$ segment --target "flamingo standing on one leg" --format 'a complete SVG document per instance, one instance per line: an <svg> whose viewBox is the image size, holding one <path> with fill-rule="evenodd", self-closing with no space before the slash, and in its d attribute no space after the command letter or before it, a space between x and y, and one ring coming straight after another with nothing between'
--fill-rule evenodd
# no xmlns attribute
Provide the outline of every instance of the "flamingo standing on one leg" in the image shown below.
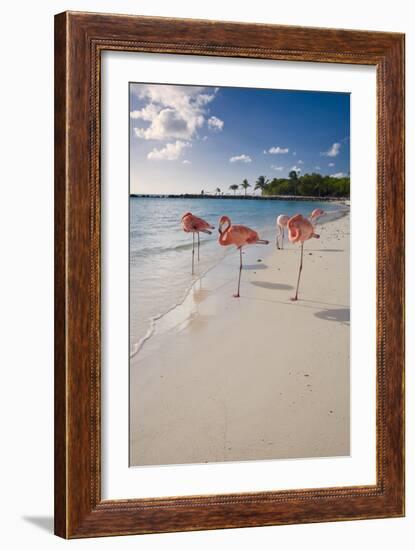
<svg viewBox="0 0 415 550"><path fill-rule="evenodd" d="M229 216L221 216L219 223L219 244L223 246L234 245L239 249L240 255L240 262L238 283L237 292L234 297L240 298L240 289L241 273L243 265L242 262L242 247L251 244L269 244L269 241L260 239L258 233L248 227L241 225L232 225ZM224 224L228 225L223 229Z"/></svg>
<svg viewBox="0 0 415 550"><path fill-rule="evenodd" d="M276 220L277 229L276 240L276 245L278 249L280 249L279 242L279 237L281 237L281 249L283 249L284 235L284 230L287 226L288 221L290 217L286 215L279 215Z"/></svg>
<svg viewBox="0 0 415 550"><path fill-rule="evenodd" d="M215 228L204 220L200 218L195 216L191 213L187 211L182 217L181 221L183 230L188 233L191 232L193 236L192 259L192 276L194 273L194 261L195 233L197 233L198 245L198 262L200 259L200 237L199 233L202 232L207 234L211 234L211 230Z"/></svg>
<svg viewBox="0 0 415 550"><path fill-rule="evenodd" d="M300 263L297 284L295 296L290 299L295 302L298 298L298 293L303 261L303 247L306 240L313 238L319 238L320 236L314 232L314 228L311 222L300 214L297 214L289 219L287 226L288 228L288 235L290 242L297 243L301 243L301 250Z"/></svg>
<svg viewBox="0 0 415 550"><path fill-rule="evenodd" d="M323 209L317 208L312 211L309 217L310 221L313 222L317 220L319 218L327 214L326 213Z"/></svg>

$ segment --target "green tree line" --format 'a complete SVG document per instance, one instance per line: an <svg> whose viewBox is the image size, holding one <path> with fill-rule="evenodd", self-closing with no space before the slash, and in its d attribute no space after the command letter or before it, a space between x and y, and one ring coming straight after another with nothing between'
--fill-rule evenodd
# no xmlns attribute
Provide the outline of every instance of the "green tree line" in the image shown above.
<svg viewBox="0 0 415 550"><path fill-rule="evenodd" d="M305 174L300 176L294 171L290 171L288 178L275 178L270 180L263 176L259 176L255 183L254 190L260 190L263 196L279 195L325 197L350 197L350 176L342 177L324 176L318 173ZM251 186L246 179L240 186L244 191L246 196L247 188ZM238 187L235 183L229 188L235 193Z"/></svg>

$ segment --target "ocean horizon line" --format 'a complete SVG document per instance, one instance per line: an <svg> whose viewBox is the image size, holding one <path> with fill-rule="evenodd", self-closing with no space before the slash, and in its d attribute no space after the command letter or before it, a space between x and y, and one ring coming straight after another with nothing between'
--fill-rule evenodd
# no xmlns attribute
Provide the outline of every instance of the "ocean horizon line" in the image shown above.
<svg viewBox="0 0 415 550"><path fill-rule="evenodd" d="M225 195L203 194L194 193L172 194L155 194L143 193L145 194L130 193L129 197L146 198L184 199L223 199L228 200L232 199L241 200L264 200L299 201L337 202L350 200L350 197L333 197L325 196L327 197L310 196L288 195L270 195L264 196L246 195Z"/></svg>

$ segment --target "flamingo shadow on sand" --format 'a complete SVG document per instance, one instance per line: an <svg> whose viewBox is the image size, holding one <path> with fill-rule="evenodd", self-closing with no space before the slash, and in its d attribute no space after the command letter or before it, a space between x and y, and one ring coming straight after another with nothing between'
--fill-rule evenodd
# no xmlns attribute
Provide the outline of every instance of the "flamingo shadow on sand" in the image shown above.
<svg viewBox="0 0 415 550"><path fill-rule="evenodd" d="M330 249L327 248L323 249L307 249L308 252L344 252L344 249Z"/></svg>
<svg viewBox="0 0 415 550"><path fill-rule="evenodd" d="M337 307L346 309L350 307L349 306L341 304L334 303L328 302L324 302L320 300L312 300L304 298L302 298L302 302L307 302L311 305L315 304L314 305L315 309L319 309L324 306L337 306Z"/></svg>
<svg viewBox="0 0 415 550"><path fill-rule="evenodd" d="M273 283L265 281L251 281L251 284L255 286L267 289L274 290L291 290L294 286L282 283Z"/></svg>
<svg viewBox="0 0 415 550"><path fill-rule="evenodd" d="M315 316L320 319L339 322L339 323L349 325L350 323L350 308L341 308L337 309L327 309L314 313Z"/></svg>
<svg viewBox="0 0 415 550"><path fill-rule="evenodd" d="M267 269L268 267L266 264L262 263L259 263L255 264L250 264L246 265L246 263L243 267L244 270L250 270L254 271Z"/></svg>

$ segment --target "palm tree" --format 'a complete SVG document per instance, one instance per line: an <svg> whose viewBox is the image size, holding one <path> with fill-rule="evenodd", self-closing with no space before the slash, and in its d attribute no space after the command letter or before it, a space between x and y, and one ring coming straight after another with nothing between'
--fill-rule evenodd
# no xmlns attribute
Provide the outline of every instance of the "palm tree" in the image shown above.
<svg viewBox="0 0 415 550"><path fill-rule="evenodd" d="M217 195L220 195L221 194L221 190L218 186L215 191Z"/></svg>
<svg viewBox="0 0 415 550"><path fill-rule="evenodd" d="M259 189L261 190L261 194L264 194L264 190L267 188L269 181L265 176L259 176L255 184L255 190Z"/></svg>
<svg viewBox="0 0 415 550"><path fill-rule="evenodd" d="M237 189L238 191L239 186L237 184L234 184L230 185L229 189L233 190L235 196Z"/></svg>
<svg viewBox="0 0 415 550"><path fill-rule="evenodd" d="M240 186L244 189L245 197L247 193L247 188L251 186L248 181L247 179L244 179L241 185Z"/></svg>

